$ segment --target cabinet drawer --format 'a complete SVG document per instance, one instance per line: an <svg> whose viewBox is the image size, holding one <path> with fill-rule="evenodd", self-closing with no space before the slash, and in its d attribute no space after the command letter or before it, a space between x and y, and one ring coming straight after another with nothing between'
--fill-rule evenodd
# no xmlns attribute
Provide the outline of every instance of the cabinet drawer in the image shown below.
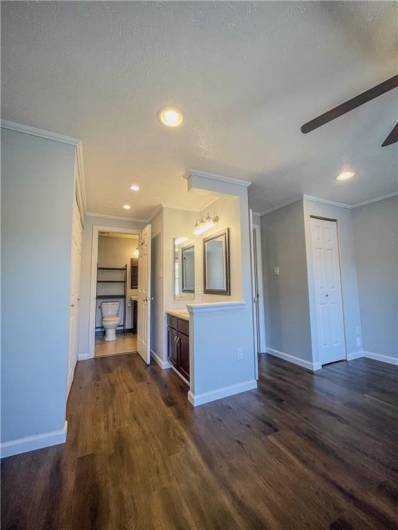
<svg viewBox="0 0 398 530"><path fill-rule="evenodd" d="M178 326L177 330L187 335L189 335L189 321L182 319L178 319L177 326Z"/></svg>
<svg viewBox="0 0 398 530"><path fill-rule="evenodd" d="M177 330L178 328L178 319L175 317L171 315L168 315L168 326Z"/></svg>

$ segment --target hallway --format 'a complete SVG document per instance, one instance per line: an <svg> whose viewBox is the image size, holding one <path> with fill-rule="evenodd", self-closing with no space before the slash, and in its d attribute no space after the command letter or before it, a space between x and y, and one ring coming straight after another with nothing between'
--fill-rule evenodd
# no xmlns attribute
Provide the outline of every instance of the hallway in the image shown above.
<svg viewBox="0 0 398 530"><path fill-rule="evenodd" d="M398 431L398 368L366 359L330 365L315 375L278 359L261 357L259 389L193 409L186 399L186 387L171 370L161 370L156 364L147 368L136 353L79 362L68 405L69 430L67 444L17 456L3 460L3 529L97 529L181 530L246 529L357 529L392 528L397 519L398 469L396 446Z"/></svg>

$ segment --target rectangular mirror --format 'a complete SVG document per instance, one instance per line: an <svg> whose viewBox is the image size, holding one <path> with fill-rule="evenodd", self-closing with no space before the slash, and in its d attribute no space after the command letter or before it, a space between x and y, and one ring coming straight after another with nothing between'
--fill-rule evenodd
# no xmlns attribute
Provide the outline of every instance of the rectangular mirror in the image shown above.
<svg viewBox="0 0 398 530"><path fill-rule="evenodd" d="M230 295L230 265L229 242L229 229L219 234L208 237L203 240L204 274L204 293Z"/></svg>
<svg viewBox="0 0 398 530"><path fill-rule="evenodd" d="M174 238L174 295L176 299L193 299L195 291L195 254L194 243L186 237Z"/></svg>
<svg viewBox="0 0 398 530"><path fill-rule="evenodd" d="M182 266L181 291L184 292L193 293L195 290L195 259L194 246L192 245L181 249L181 262Z"/></svg>

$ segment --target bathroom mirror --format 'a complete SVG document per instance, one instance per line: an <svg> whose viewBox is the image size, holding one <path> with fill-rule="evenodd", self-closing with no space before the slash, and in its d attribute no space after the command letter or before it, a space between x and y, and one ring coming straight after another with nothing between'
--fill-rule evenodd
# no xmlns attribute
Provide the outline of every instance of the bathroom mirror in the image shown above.
<svg viewBox="0 0 398 530"><path fill-rule="evenodd" d="M194 298L195 288L195 255L194 244L185 237L181 237L174 240L174 294L176 299L190 299Z"/></svg>
<svg viewBox="0 0 398 530"><path fill-rule="evenodd" d="M193 245L181 248L181 268L182 272L181 285L181 292L193 293L195 290L195 266L194 259L195 261L194 247Z"/></svg>
<svg viewBox="0 0 398 530"><path fill-rule="evenodd" d="M203 255L204 261L203 265L204 273L204 293L215 294L230 295L230 264L229 241L229 228L223 232L203 239Z"/></svg>

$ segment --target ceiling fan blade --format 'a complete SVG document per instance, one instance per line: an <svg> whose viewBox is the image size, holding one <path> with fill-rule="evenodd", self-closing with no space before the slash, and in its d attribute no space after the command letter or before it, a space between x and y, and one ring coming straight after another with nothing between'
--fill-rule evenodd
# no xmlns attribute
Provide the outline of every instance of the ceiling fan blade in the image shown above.
<svg viewBox="0 0 398 530"><path fill-rule="evenodd" d="M301 127L301 131L305 134L343 115L381 95L393 89L398 87L398 74L389 79L360 94L349 100L326 112L312 120L306 123Z"/></svg>
<svg viewBox="0 0 398 530"><path fill-rule="evenodd" d="M382 144L383 147L386 146L390 145L394 143L398 142L398 123L397 123L387 137Z"/></svg>

